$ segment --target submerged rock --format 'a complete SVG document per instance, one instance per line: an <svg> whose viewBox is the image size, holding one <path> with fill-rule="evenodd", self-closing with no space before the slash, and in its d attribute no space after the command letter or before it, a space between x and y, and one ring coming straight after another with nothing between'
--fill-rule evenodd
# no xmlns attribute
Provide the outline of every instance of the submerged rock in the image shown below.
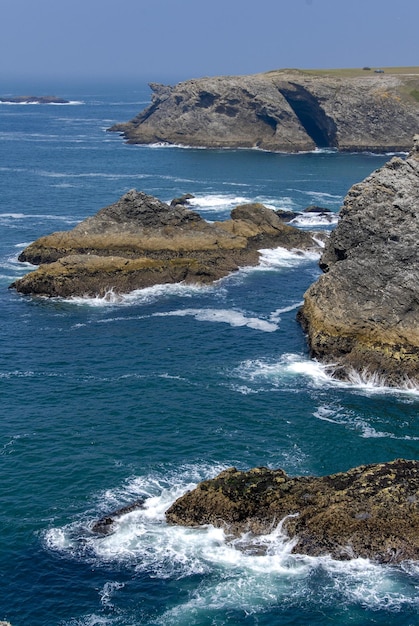
<svg viewBox="0 0 419 626"><path fill-rule="evenodd" d="M211 524L225 529L226 534L233 538L248 533L259 535L270 533L282 522L284 532L295 541L293 552L315 556L328 555L341 560L360 557L372 559L382 563L393 563L408 559L419 559L419 461L398 459L392 462L359 466L348 471L321 477L289 477L282 469L272 470L263 467L244 472L231 468L219 474L216 478L202 482L193 490L176 500L166 513L166 518L169 523L193 527Z"/></svg>
<svg viewBox="0 0 419 626"><path fill-rule="evenodd" d="M390 67L384 75L342 70L328 71L278 70L254 75L210 77L190 80L172 86L150 84L153 94L151 105L129 122L117 124L109 130L122 133L129 143L150 143L163 142L193 146L218 147L256 147L275 151L294 152L312 150L316 147L355 151L408 150L419 123L419 106L416 96L419 86L419 75L416 67L392 72Z"/></svg>
<svg viewBox="0 0 419 626"><path fill-rule="evenodd" d="M395 157L360 183L353 186L346 196L337 227L327 242L320 263L324 274L307 290L299 317L307 334L312 356L331 366L335 376L346 379L356 376L395 386L419 386L419 135L416 135L413 149L405 160Z"/></svg>
<svg viewBox="0 0 419 626"><path fill-rule="evenodd" d="M224 222L208 223L195 212L177 202L170 206L147 194L132 189L116 202L83 221L70 231L54 233L36 240L20 254L19 260L39 265L38 269L16 281L10 286L23 293L50 296L103 296L112 290L116 293L123 293L157 284L181 282L198 283L211 283L244 265L256 265L259 260L259 249L278 247L310 249L318 247L311 235L283 223L274 211L258 204L240 206L232 211L231 219Z"/></svg>

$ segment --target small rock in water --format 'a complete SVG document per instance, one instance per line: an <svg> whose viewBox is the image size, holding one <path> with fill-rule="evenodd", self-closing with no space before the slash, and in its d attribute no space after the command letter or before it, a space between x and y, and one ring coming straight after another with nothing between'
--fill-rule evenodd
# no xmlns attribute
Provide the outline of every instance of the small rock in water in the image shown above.
<svg viewBox="0 0 419 626"><path fill-rule="evenodd" d="M116 510L110 514L103 517L93 524L92 529L91 527L92 532L103 535L107 535L113 532L114 526L115 521L124 515L136 510L143 508L145 499L139 499L131 504Z"/></svg>

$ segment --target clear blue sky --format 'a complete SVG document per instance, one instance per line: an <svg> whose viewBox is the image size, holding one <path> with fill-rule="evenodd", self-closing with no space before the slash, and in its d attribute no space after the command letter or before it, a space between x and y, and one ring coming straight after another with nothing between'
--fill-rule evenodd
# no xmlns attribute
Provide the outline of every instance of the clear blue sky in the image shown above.
<svg viewBox="0 0 419 626"><path fill-rule="evenodd" d="M419 0L1 0L0 25L0 81L13 78L105 79L115 77L162 81L179 80L207 75L252 73L285 67L316 68L406 65L419 65Z"/></svg>

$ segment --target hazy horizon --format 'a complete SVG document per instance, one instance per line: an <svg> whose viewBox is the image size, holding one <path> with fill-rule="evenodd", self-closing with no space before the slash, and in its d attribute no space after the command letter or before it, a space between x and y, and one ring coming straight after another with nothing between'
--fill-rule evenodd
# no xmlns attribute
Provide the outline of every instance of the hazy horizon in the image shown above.
<svg viewBox="0 0 419 626"><path fill-rule="evenodd" d="M414 66L418 64L416 30L419 19L419 3L415 0L401 0L397 5L389 0L341 0L262 0L257 5L249 0L214 0L200 3L194 0L88 0L3 0L0 43L1 59L0 80L4 85L19 82L55 82L61 84L77 80L99 83L107 80L172 82L209 75L248 74L283 68L314 68Z"/></svg>

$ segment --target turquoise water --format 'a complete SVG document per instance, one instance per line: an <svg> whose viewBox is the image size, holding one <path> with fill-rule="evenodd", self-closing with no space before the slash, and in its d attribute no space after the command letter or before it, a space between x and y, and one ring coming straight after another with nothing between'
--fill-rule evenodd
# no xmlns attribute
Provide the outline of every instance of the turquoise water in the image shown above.
<svg viewBox="0 0 419 626"><path fill-rule="evenodd" d="M175 498L200 481L232 465L244 469L259 465L284 468L291 475L331 473L363 463L418 457L418 394L372 386L363 380L346 385L332 381L320 366L308 359L304 335L294 319L305 290L319 274L316 256L265 250L260 267L244 269L211 286L157 286L122 298L61 300L22 297L7 286L31 268L16 261L22 247L41 235L69 228L134 187L167 201L188 191L195 195L194 206L207 220L224 219L239 202L260 201L272 207L300 211L314 203L337 211L349 187L388 160L386 155L342 155L328 151L288 156L249 150L205 150L125 145L119 136L105 131L112 123L132 118L150 100L147 86L67 87L57 94L74 101L69 106L0 105L0 386L1 408L0 451L1 472L0 619L9 619L14 626L72 626L162 624L184 625L417 624L419 572L417 562L387 568L359 559L344 563L289 554L292 547L277 528L265 539L267 554L259 557L226 542L219 529L192 530L166 526L163 513ZM147 498L145 509L124 516L111 537L96 537L88 530L97 518L142 496Z"/></svg>

